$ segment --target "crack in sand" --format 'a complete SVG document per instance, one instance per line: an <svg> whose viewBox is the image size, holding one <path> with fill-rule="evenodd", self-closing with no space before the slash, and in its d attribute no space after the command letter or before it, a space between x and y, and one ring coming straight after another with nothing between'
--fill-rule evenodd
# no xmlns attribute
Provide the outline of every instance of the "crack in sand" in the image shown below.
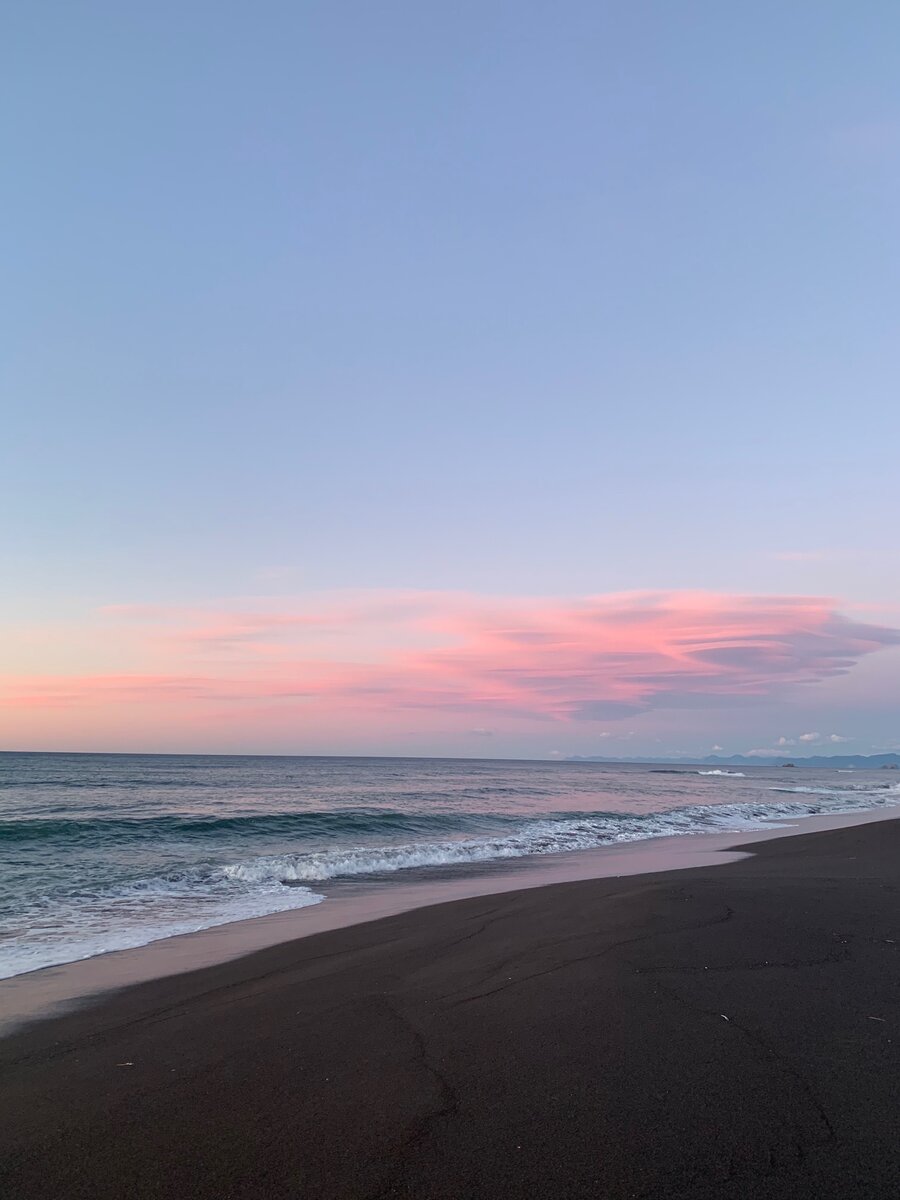
<svg viewBox="0 0 900 1200"><path fill-rule="evenodd" d="M729 1015L727 1025L721 1028L736 1030L771 1059L775 1061L781 1068L795 1083L806 1097L825 1129L827 1136L825 1140L830 1143L839 1140L833 1124L824 1106L817 1096L811 1084L787 1056L770 1044L762 1035L743 1024L732 1015ZM717 1008L710 1009L685 998L673 987L657 981L653 984L656 989L664 992L679 1004L691 1011L715 1019L718 1025L722 1015ZM802 1158L806 1154L802 1138L796 1136L795 1141Z"/></svg>
<svg viewBox="0 0 900 1200"><path fill-rule="evenodd" d="M490 910L488 914L481 914L484 918L481 925L473 931L441 945L440 949L442 953L453 948L458 945L464 943L485 932L487 929L497 921L489 919L502 910L498 908Z"/></svg>
<svg viewBox="0 0 900 1200"><path fill-rule="evenodd" d="M459 1110L460 1102L457 1090L430 1057L425 1035L409 1018L387 999L379 997L381 1003L410 1036L413 1042L414 1058L436 1083L439 1090L439 1100L436 1106L415 1119L401 1140L379 1157L382 1162L389 1158L395 1159L392 1165L396 1173L394 1179L368 1194L367 1200L379 1200L383 1197L396 1193L407 1167L406 1162L396 1158L400 1152L408 1150L429 1136L435 1123L443 1118L455 1115Z"/></svg>
<svg viewBox="0 0 900 1200"><path fill-rule="evenodd" d="M452 1001L447 1007L455 1007L489 997L537 978L545 976L589 960L603 957L617 949L656 938L665 934L691 932L729 922L733 917L734 911L730 906L726 906L726 912L723 917L674 929L662 929L613 943L597 951L567 959L542 970L530 973L507 981L497 987Z"/></svg>

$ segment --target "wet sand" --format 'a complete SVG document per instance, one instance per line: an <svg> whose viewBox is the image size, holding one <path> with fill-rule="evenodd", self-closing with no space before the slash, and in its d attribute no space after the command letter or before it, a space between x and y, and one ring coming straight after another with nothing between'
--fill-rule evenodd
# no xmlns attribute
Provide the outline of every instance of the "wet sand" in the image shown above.
<svg viewBox="0 0 900 1200"><path fill-rule="evenodd" d="M726 865L612 879L593 879L461 900L306 937L211 967L137 985L61 1018L36 1024L0 1043L0 1195L21 1198L240 1198L529 1197L892 1197L900 1194L900 957L900 820L761 841L751 857Z"/></svg>

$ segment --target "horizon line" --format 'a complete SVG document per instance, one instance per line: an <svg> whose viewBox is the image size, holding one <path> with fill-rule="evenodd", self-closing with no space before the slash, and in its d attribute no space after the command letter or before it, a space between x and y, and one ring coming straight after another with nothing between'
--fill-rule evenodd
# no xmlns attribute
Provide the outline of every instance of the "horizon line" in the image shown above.
<svg viewBox="0 0 900 1200"><path fill-rule="evenodd" d="M900 759L900 751L888 750L869 753L849 753L753 756L744 752L662 756L634 757L612 757L597 755L571 755L522 757L498 756L398 754L281 753L256 751L230 752L179 751L63 750L0 749L0 755L11 754L38 756L42 755L106 757L179 757L351 759L397 761L522 762L564 763L568 762L646 765L663 763L684 764L701 763L711 760L743 759L749 767L756 761L761 767L769 759L802 762L824 759L869 759L891 757Z"/></svg>

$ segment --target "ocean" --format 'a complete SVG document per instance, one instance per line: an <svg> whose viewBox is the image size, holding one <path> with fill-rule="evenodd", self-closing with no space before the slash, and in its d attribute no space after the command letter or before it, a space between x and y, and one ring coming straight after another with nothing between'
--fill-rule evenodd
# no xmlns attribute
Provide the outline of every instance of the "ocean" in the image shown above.
<svg viewBox="0 0 900 1200"><path fill-rule="evenodd" d="M679 765L421 759L0 753L0 978L247 918L328 902L342 887L470 872L503 862L665 836L759 829L774 820L900 804L900 784L886 772L753 768L743 771Z"/></svg>

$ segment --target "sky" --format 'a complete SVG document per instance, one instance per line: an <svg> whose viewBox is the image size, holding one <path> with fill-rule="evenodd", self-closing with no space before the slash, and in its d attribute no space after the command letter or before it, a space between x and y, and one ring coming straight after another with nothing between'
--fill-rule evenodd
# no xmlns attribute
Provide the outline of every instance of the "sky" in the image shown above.
<svg viewBox="0 0 900 1200"><path fill-rule="evenodd" d="M0 444L0 748L541 757L572 754L865 753L900 748L900 558L897 551L900 346L900 9L895 4L654 2L265 3L39 3L7 8L0 51L2 432Z"/></svg>

